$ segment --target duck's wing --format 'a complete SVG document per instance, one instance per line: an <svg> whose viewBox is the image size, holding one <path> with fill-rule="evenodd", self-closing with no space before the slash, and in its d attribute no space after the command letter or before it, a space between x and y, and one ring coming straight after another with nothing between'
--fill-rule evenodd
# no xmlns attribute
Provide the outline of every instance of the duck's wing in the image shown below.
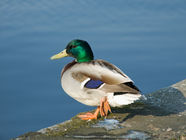
<svg viewBox="0 0 186 140"><path fill-rule="evenodd" d="M110 63L103 60L93 60L93 61L85 63L80 63L74 67L73 66L73 70L72 77L80 82L81 82L81 86L82 88L93 89L97 89L102 90L109 93L113 92L124 93L132 93L136 94L140 92L139 91L138 88L134 85L132 80L117 67L114 65Z"/></svg>

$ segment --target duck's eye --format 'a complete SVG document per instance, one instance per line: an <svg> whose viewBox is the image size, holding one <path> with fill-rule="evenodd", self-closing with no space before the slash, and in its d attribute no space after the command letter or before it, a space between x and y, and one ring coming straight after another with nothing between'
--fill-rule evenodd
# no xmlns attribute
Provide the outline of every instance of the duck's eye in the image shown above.
<svg viewBox="0 0 186 140"><path fill-rule="evenodd" d="M71 46L71 48L76 48L78 46Z"/></svg>
<svg viewBox="0 0 186 140"><path fill-rule="evenodd" d="M72 45L68 48L71 49L78 47L77 46Z"/></svg>

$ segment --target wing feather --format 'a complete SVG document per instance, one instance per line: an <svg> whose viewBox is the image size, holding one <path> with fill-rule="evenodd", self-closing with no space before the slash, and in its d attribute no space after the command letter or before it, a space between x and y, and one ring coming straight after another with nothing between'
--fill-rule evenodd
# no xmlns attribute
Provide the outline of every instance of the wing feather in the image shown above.
<svg viewBox="0 0 186 140"><path fill-rule="evenodd" d="M110 63L103 60L92 60L94 61L83 63L76 63L79 65L75 65L70 69L73 69L73 75L76 80L82 81L82 76L84 80L86 76L88 78L95 80L99 80L107 84L111 85L115 85L128 82L132 82L133 81L118 68L115 65L111 64Z"/></svg>
<svg viewBox="0 0 186 140"><path fill-rule="evenodd" d="M129 86L124 83L123 84L115 85L110 85L106 84L99 89L102 90L106 92L107 93L113 93L111 92L122 94L129 93L134 94L138 94L139 92L140 91L136 89Z"/></svg>
<svg viewBox="0 0 186 140"><path fill-rule="evenodd" d="M110 63L103 60L93 60L93 61L85 63L76 63L79 65L73 65L75 66L71 67L72 71L72 77L80 82L84 83L83 84L82 87L87 88L94 89L98 89L103 91L107 93L111 93L115 92L122 93L129 93L138 94L139 92L138 88L134 85L132 80L118 68L114 65Z"/></svg>

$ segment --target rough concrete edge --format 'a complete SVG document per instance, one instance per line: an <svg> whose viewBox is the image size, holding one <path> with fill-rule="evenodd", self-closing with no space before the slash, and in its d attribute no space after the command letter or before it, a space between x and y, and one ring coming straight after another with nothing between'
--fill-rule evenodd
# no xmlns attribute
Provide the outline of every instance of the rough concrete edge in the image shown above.
<svg viewBox="0 0 186 140"><path fill-rule="evenodd" d="M34 139L38 137L45 137L43 138L48 137L63 137L68 133L71 131L78 129L82 127L88 127L96 123L100 120L102 120L102 118L98 119L99 120L85 121L81 120L77 117L78 113L77 115L73 117L69 120L62 122L58 124L53 125L45 128L43 128L35 132L28 132L19 136L18 137L14 139L14 138L11 140L24 140L28 138L34 138ZM84 113L85 112L82 112L78 114Z"/></svg>
<svg viewBox="0 0 186 140"><path fill-rule="evenodd" d="M186 85L186 81L185 83L186 79L183 80L174 84L169 87L171 87L175 88L179 90L183 93L183 94L186 99L186 89L182 87L185 87Z"/></svg>
<svg viewBox="0 0 186 140"><path fill-rule="evenodd" d="M72 122L71 118L70 120L65 121L61 123L50 126L46 128L43 128L37 131L38 132L42 134L44 134L48 132L48 128L49 129L55 130L56 129L60 126L67 125L67 124ZM63 130L66 131L66 129Z"/></svg>

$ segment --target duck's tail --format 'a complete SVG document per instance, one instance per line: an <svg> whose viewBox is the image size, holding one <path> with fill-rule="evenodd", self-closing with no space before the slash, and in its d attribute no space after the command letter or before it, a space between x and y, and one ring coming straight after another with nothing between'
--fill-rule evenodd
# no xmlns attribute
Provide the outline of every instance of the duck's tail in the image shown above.
<svg viewBox="0 0 186 140"><path fill-rule="evenodd" d="M134 103L134 101L138 100L141 96L140 92L139 94L127 93L123 93L117 92L115 93L109 93L109 95L107 96L109 104L113 107L119 107L133 103Z"/></svg>

